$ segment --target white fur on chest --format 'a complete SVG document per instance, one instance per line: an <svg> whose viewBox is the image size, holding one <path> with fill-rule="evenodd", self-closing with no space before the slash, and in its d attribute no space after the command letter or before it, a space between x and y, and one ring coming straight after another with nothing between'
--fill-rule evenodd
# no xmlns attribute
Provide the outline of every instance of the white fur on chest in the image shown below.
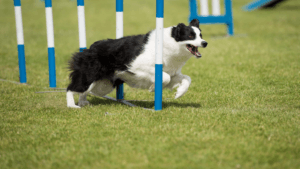
<svg viewBox="0 0 300 169"><path fill-rule="evenodd" d="M124 72L118 72L117 76L125 81L129 86L139 88L149 89L153 85L155 77L155 30L150 33L148 43L144 47L144 51L129 65L130 67L128 71L132 73ZM191 56L189 52L175 41L171 36L171 31L172 27L167 27L169 28L164 28L164 32L163 55L163 71L171 76L171 77L179 73L186 62Z"/></svg>
<svg viewBox="0 0 300 169"><path fill-rule="evenodd" d="M191 56L191 54L184 48L177 43L171 36L171 31L172 27L167 27L169 28L164 28L164 33L163 54L163 66L164 72L168 73L168 74L172 75L177 71L181 69L181 68L185 63ZM131 67L130 70L131 72L135 72L136 70L147 69L150 67L154 68L155 66L155 32L157 31L153 30L149 36L149 38L148 42L145 46L144 52L138 56L136 60L131 63Z"/></svg>

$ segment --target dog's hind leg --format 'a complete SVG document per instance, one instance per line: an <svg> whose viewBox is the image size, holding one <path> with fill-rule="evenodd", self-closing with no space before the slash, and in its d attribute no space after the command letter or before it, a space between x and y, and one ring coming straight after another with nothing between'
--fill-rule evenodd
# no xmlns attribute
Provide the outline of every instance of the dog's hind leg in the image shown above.
<svg viewBox="0 0 300 169"><path fill-rule="evenodd" d="M100 80L96 82L94 82L95 84L94 88L91 91L91 93L97 96L101 97L106 95L110 93L114 90L114 86L112 82L111 81L107 79L102 79L104 80Z"/></svg>
<svg viewBox="0 0 300 169"><path fill-rule="evenodd" d="M89 104L89 101L88 103L86 96L87 98L87 93L81 93L83 94L79 94L79 98L78 105L81 107L85 106Z"/></svg>
<svg viewBox="0 0 300 169"><path fill-rule="evenodd" d="M81 107L88 105L90 103L86 100L88 99L86 98L89 92L95 87L96 83L97 82L93 82L89 87L84 93L80 93L79 96L78 106L79 105Z"/></svg>

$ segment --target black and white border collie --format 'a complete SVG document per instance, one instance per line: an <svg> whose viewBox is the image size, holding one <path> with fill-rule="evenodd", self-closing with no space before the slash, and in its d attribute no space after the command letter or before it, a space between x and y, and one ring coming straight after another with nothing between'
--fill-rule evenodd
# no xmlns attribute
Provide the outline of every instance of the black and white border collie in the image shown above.
<svg viewBox="0 0 300 169"><path fill-rule="evenodd" d="M123 82L134 88L150 89L148 91L154 91L155 71L155 45L156 31L154 30L146 34L140 35L129 36L118 39L113 39L101 40L96 42L82 52L75 53L69 63L69 67L71 71L70 76L71 82L67 88L67 107L78 108L89 104L86 98L88 92L98 96L104 96L112 92L115 87ZM189 27L182 23L172 27L164 28L163 57L163 87L171 89L178 87L175 97L176 99L184 95L187 91L191 83L191 77L181 74L181 69L190 57L194 56L198 58L202 57L197 47L206 47L208 43L202 39L202 35L199 26L199 21L195 19L190 22ZM79 98L78 107L75 103L73 93L79 93Z"/></svg>

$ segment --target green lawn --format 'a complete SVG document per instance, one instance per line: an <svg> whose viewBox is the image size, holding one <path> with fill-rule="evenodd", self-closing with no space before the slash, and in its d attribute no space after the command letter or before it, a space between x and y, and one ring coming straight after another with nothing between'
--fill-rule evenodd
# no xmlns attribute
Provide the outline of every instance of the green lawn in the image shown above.
<svg viewBox="0 0 300 169"><path fill-rule="evenodd" d="M64 92L38 94L37 91L49 91L46 28L44 4L39 0L23 0L22 5L28 85L20 85L9 82L19 80L15 23L13 1L0 0L0 79L9 80L0 82L0 168L138 168L264 168L300 168L300 10L300 0L290 0L271 10L258 10L251 12L245 12L240 8L252 0L233 0L235 37L225 38L226 30L224 25L201 25L203 37L209 44L206 49L201 49L202 59L189 59L182 72L191 77L192 83L188 92L181 99L173 100L175 91L163 91L163 110L158 112L131 107L97 97L87 96L92 105L79 109L68 109ZM78 37L77 9L75 0L54 0L53 5L56 59L57 88L66 88L69 82L67 64L71 54L77 51L79 46ZM87 36L88 47L96 40L115 37L115 0L88 0L85 7ZM124 2L124 35L144 33L155 28L155 0L132 0ZM165 0L165 28L182 22L186 24L189 13L188 0ZM125 98L132 101L136 105L153 109L154 94L144 90L132 89L125 85ZM114 91L110 96L115 97Z"/></svg>

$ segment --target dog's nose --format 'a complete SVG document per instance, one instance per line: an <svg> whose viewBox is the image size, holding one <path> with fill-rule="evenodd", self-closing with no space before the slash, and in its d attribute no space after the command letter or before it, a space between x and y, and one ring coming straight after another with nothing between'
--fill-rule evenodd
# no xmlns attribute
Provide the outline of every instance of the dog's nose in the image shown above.
<svg viewBox="0 0 300 169"><path fill-rule="evenodd" d="M204 49L208 44L206 41L202 41L201 44Z"/></svg>

